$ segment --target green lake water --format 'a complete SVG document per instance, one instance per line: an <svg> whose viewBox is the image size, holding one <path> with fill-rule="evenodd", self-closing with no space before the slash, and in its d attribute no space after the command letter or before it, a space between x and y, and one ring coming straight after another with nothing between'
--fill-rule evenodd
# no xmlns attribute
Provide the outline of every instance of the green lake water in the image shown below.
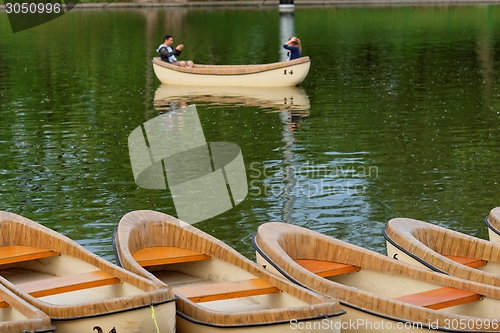
<svg viewBox="0 0 500 333"><path fill-rule="evenodd" d="M500 6L443 6L433 7L343 8L296 8L293 18L281 17L277 9L222 10L218 9L75 10L42 26L13 34L6 13L0 15L0 209L26 216L68 236L104 258L114 261L111 236L122 215L136 209L152 209L176 216L171 191L141 189L135 184L129 156L128 137L134 128L174 107L196 103L206 140L239 144L245 163L249 189L247 199L229 211L195 225L253 259L252 235L260 224L270 221L282 221L303 226L385 254L385 242L380 232L391 217L411 217L487 239L487 232L483 219L493 207L500 206L500 82ZM174 34L175 43L186 44L181 58L211 64L253 64L280 61L282 37L290 33L290 23L303 45L303 54L312 58L310 73L300 86L287 89L231 89L197 93L160 86L150 61L165 32ZM170 97L175 92L185 97Z"/></svg>

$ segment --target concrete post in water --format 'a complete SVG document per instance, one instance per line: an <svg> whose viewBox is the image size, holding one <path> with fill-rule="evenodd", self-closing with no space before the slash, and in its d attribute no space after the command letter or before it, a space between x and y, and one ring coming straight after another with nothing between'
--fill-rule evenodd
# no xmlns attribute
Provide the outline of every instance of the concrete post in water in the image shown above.
<svg viewBox="0 0 500 333"><path fill-rule="evenodd" d="M294 0L280 0L279 7L280 13L285 12L292 12L293 14L294 8Z"/></svg>
<svg viewBox="0 0 500 333"><path fill-rule="evenodd" d="M280 52L280 61L287 61L287 51L281 46L286 43L290 37L294 36L295 32L294 31L294 19L293 4L292 5L292 11L281 11L281 5L280 3L280 46L279 44ZM293 3L293 0L279 0L282 1L290 1Z"/></svg>

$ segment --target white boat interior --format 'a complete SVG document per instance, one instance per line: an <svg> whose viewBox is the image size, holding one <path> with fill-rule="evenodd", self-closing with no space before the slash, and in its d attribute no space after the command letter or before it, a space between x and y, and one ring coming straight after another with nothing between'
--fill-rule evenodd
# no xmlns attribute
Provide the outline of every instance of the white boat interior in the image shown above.
<svg viewBox="0 0 500 333"><path fill-rule="evenodd" d="M178 263L153 267L149 267L149 271L153 273L156 277L173 288L177 292L187 296L196 294L197 290L202 293L220 284L228 286L228 282L233 283L237 281L248 281L259 278L236 266L216 258L194 262ZM269 309L284 308L307 305L308 304L286 293L281 292L277 289L271 286L268 291L262 290L262 295L242 296L236 291L234 297L220 300L198 302L198 305L212 310L232 312L242 312Z"/></svg>
<svg viewBox="0 0 500 333"><path fill-rule="evenodd" d="M94 273L99 274L104 273L96 267L90 264L70 256L64 255L59 255L44 258L0 266L0 275L18 287L45 302L56 305L74 305L89 302L102 301L108 299L141 294L143 291L110 275L105 274L98 280L95 279ZM66 283L73 279L72 290L65 290L58 286L58 280L66 282ZM94 279L95 286L90 285L85 282L86 276L90 279ZM82 284L82 289L75 285L78 283Z"/></svg>

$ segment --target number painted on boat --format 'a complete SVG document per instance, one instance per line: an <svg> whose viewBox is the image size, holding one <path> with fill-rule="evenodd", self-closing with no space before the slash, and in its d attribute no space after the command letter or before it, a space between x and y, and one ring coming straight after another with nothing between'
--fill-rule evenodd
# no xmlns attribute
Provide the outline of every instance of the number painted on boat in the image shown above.
<svg viewBox="0 0 500 333"><path fill-rule="evenodd" d="M98 331L96 332L99 333L103 333L103 332L102 328L98 326L94 326L93 329L94 330ZM109 332L110 333L117 333L117 332L114 326Z"/></svg>
<svg viewBox="0 0 500 333"><path fill-rule="evenodd" d="M293 75L293 70L286 71L288 70L286 68L284 71L284 75L290 74L288 75Z"/></svg>

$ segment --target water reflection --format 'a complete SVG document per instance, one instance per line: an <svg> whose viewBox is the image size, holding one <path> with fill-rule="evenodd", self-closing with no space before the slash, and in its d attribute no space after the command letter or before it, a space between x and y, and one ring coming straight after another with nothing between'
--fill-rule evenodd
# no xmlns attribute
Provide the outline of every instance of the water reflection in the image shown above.
<svg viewBox="0 0 500 333"><path fill-rule="evenodd" d="M218 107L229 104L234 105L256 106L263 109L273 112L277 112L286 111L288 115L288 120L290 130L294 130L298 127L298 123L301 118L307 116L310 108L309 98L304 89L299 87L220 87L198 86L182 86L160 85L156 91L154 99L155 109L159 111L166 111L198 102L202 102L209 103L209 107Z"/></svg>
<svg viewBox="0 0 500 333"><path fill-rule="evenodd" d="M500 6L431 6L425 7L359 8L296 8L294 15L294 31L304 42L304 53L312 58L311 71L301 87L281 94L281 89L225 91L175 91L173 86L164 91L153 74L150 61L164 33L173 33L177 41L186 45L184 56L200 63L225 64L269 63L280 59L280 18L276 9L214 10L173 9L73 11L56 20L25 33L12 34L6 14L0 12L0 106L2 117L0 153L1 209L24 215L59 231L108 259L113 256L109 240L113 229L123 214L136 209L152 209L176 215L170 191L140 189L134 182L126 140L133 129L173 107L196 103L207 140L233 142L241 146L252 188L248 197L236 208L197 225L251 258L253 254L250 238L260 223L285 220L385 253L385 247L380 231L389 219L399 216L417 218L482 237L488 237L482 219L499 201L500 96L498 83L499 67Z"/></svg>
<svg viewBox="0 0 500 333"><path fill-rule="evenodd" d="M292 224L294 220L292 216L295 199L297 194L294 188L297 182L295 175L294 133L300 129L300 125L303 119L309 116L310 105L308 96L303 88L297 87L276 87L271 89L263 87L236 87L178 86L162 85L156 90L154 104L156 110L162 112L173 112L179 108L183 108L190 104L201 102L208 103L208 107L221 107L225 105L233 105L255 106L277 114L282 124L281 131L282 140L284 144L282 148L282 161L277 172L278 179L274 181L283 185L279 195L282 202L282 209L281 220Z"/></svg>
<svg viewBox="0 0 500 333"><path fill-rule="evenodd" d="M294 220L292 216L294 203L296 198L296 193L294 193L293 189L297 182L294 171L292 172L294 165L294 159L295 155L293 147L294 139L294 130L297 128L300 121L295 122L291 110L284 110L280 112L280 119L283 123L282 136L282 140L285 144L282 148L283 154L283 160L282 164L283 168L283 177L282 181L284 185L283 191L280 196L285 199L283 205L282 220L287 223L293 223ZM301 119L301 118L295 117Z"/></svg>

